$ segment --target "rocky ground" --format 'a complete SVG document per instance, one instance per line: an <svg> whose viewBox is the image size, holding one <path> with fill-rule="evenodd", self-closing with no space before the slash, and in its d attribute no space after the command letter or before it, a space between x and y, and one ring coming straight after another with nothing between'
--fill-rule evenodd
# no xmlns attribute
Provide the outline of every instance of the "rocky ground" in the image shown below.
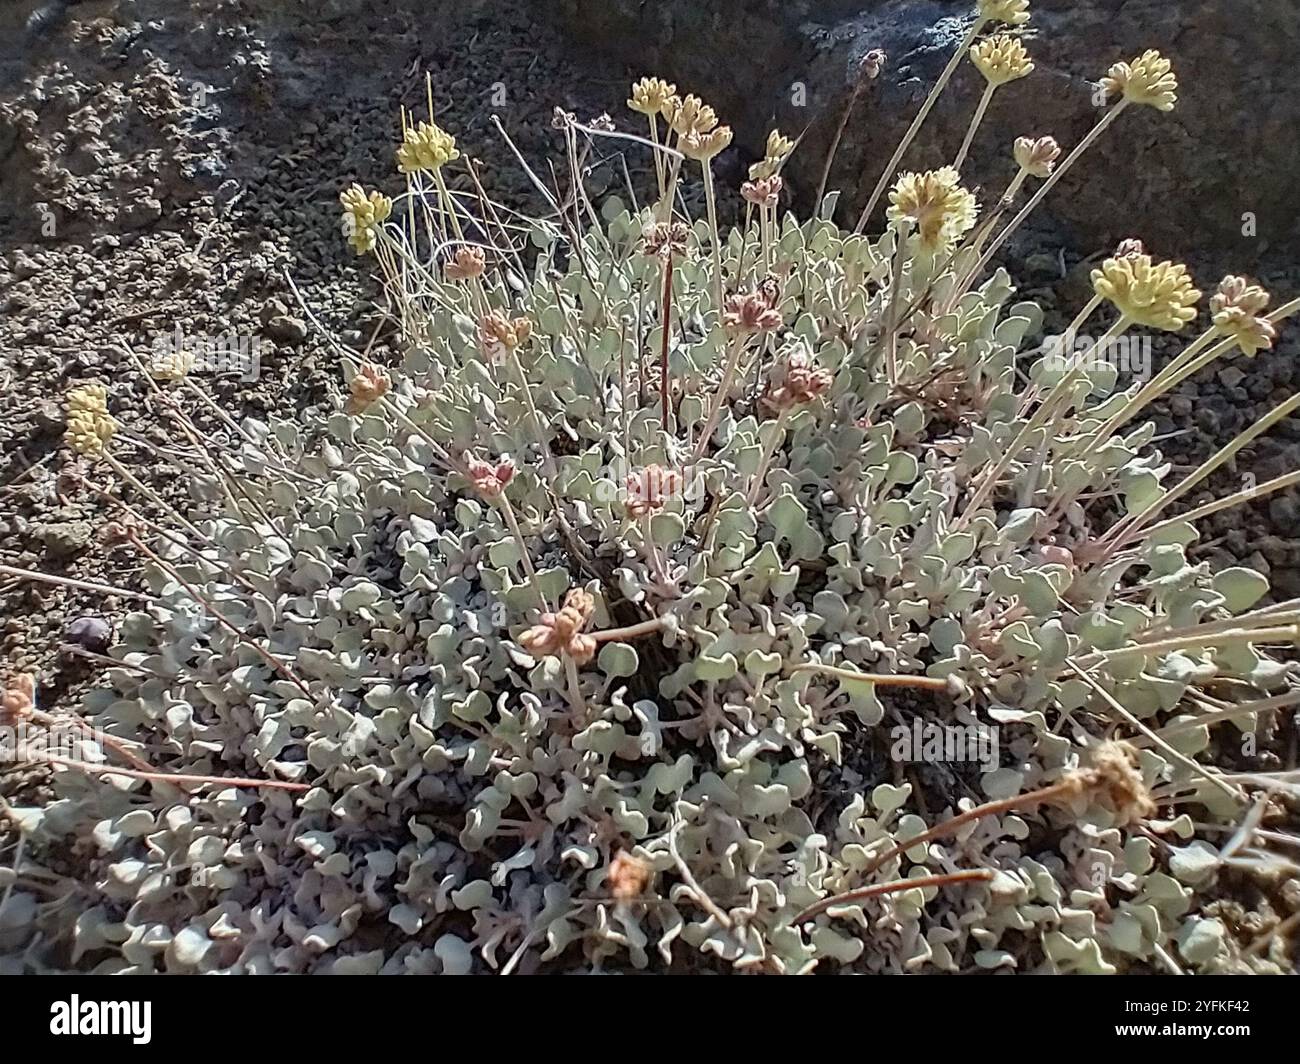
<svg viewBox="0 0 1300 1064"><path fill-rule="evenodd" d="M394 190L399 104L423 110L427 69L439 115L480 163L487 192L515 208L535 207L533 191L490 122L495 114L534 163L556 151L550 111L557 103L584 118L621 109L628 75L620 63L571 48L561 24L509 0L470 3L373 5L362 19L348 2L122 0L44 5L19 0L0 7L0 426L0 564L131 590L138 582L139 564L126 554L109 554L98 540L106 508L77 475L108 488L118 477L103 468L77 469L62 446L62 393L79 380L110 380L113 412L123 423L121 456L150 491L182 511L198 503L188 477L165 458L171 428L125 352L147 356L161 337L231 334L260 344L261 372L256 382L214 376L201 381L231 414L267 415L316 404L336 387L335 362L288 289L287 273L321 321L360 342L378 322L370 288L338 231L338 192L353 180ZM98 633L74 622L88 617L116 623L129 599L0 575L0 654L6 671L36 672L44 707L69 706L97 674L94 658L66 649L70 642L93 652ZM1156 413L1163 447L1177 468L1190 468L1300 385L1300 330L1291 328L1274 352L1228 362L1185 386ZM1270 574L1277 599L1300 596L1300 505L1292 492L1208 520L1199 551L1215 564L1245 564ZM1061 231L1048 223L1019 240L1009 262L1025 297L1041 301L1058 329L1090 294L1086 273L1101 248L1067 246ZM1300 464L1300 420L1292 418L1241 454L1212 486L1218 495ZM1239 254L1192 263L1207 290L1227 269L1254 274L1283 299L1300 290L1300 272L1279 259L1242 262ZM27 802L38 794L40 775L0 771L0 794ZM738 146L721 168L737 180L747 158ZM1155 339L1156 366L1178 344ZM198 418L216 436L225 431L215 417ZM142 498L142 509L158 518L163 508Z"/></svg>

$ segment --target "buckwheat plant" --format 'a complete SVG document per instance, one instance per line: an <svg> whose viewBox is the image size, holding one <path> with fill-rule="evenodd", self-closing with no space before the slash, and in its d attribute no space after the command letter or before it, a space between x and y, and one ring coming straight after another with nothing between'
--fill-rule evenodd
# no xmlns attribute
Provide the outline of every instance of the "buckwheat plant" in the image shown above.
<svg viewBox="0 0 1300 1064"><path fill-rule="evenodd" d="M1174 476L1153 445L1148 405L1215 360L1269 347L1300 300L1277 307L1250 281L1229 277L1214 298L1213 322L1149 382L1125 388L1097 358L1063 368L1034 353L1042 316L989 261L1042 196L1130 106L1173 107L1178 83L1166 60L1154 52L1109 71L1112 108L1070 153L1036 130L1007 148L1004 197L980 205L962 168L886 174L888 217L877 236L837 228L828 203L804 221L780 210L781 169L796 145L775 131L745 186L746 221L727 233L718 225L710 163L732 136L708 104L655 77L634 84L623 130L556 114L567 193L517 155L550 207L527 220L490 201L449 129L407 114L392 173L342 193L348 241L376 264L397 340L383 355L326 336L341 361L341 394L322 417L233 423L211 438L182 417L175 445L220 508L160 537L137 527L125 540L148 563L149 601L122 625L105 686L86 699L85 718L175 773L284 781L305 792L56 770L41 837L83 832L91 895L69 941L71 962L109 972L443 972L705 967L758 971L1275 971L1285 966L1285 934L1230 923L1214 898L1224 872L1271 887L1295 872L1293 838L1271 828L1300 781L1239 755L1244 739L1266 745L1300 686L1282 651L1300 642L1296 603L1269 603L1264 576L1188 560L1201 517L1296 484L1296 473L1187 511L1173 505L1300 403L1291 398L1188 476ZM1132 327L1187 333L1202 298L1186 269L1128 245L1100 265L1075 329L1108 314L1102 346ZM887 763L888 728L916 718L1001 728L1001 767ZM993 88L1030 72L1014 30L1030 17L1026 0L982 1L954 62L972 54ZM589 199L580 175L594 141L653 152L654 202ZM94 458L110 437L98 393L78 399L72 446ZM697 168L708 197L705 219L684 216L676 190ZM217 409L185 380L155 385L158 408L180 418L182 394ZM1031 177L1036 193L1006 221Z"/></svg>

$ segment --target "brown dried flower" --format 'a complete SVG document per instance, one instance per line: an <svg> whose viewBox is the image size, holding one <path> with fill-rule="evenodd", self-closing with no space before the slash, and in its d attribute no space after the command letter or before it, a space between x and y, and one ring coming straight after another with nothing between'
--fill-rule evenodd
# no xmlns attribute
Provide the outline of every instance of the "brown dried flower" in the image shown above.
<svg viewBox="0 0 1300 1064"><path fill-rule="evenodd" d="M1091 793L1099 795L1115 814L1119 825L1125 825L1150 817L1157 809L1139 769L1137 752L1130 744L1117 740L1105 740L1093 747L1090 754L1091 766L1074 769L1062 778L1070 786L1070 797Z"/></svg>
<svg viewBox="0 0 1300 1064"><path fill-rule="evenodd" d="M1120 242L1117 246L1114 257L1119 258L1135 258L1146 255L1146 249L1144 243L1139 239L1133 238L1129 238Z"/></svg>
<svg viewBox="0 0 1300 1064"><path fill-rule="evenodd" d="M774 366L764 399L768 406L778 411L791 409L795 406L815 400L828 390L833 380L832 374L827 370L816 366L806 351L801 348L796 348Z"/></svg>
<svg viewBox="0 0 1300 1064"><path fill-rule="evenodd" d="M531 322L525 317L509 319L501 311L493 311L480 320L478 331L478 341L483 354L492 362L498 362L509 352L526 342L531 334Z"/></svg>
<svg viewBox="0 0 1300 1064"><path fill-rule="evenodd" d="M361 414L386 394L391 389L391 379L383 368L373 363L362 363L349 383L350 397L345 406L345 411L351 415Z"/></svg>
<svg viewBox="0 0 1300 1064"><path fill-rule="evenodd" d="M864 80L873 80L879 77L883 70L887 61L887 55L883 49L872 49L865 54L859 62L858 69L858 77Z"/></svg>
<svg viewBox="0 0 1300 1064"><path fill-rule="evenodd" d="M516 641L532 656L568 654L578 664L585 664L595 655L596 641L582 632L594 613L595 601L592 595L583 589L575 588L567 592L563 607L556 613L543 613L538 624L521 633Z"/></svg>
<svg viewBox="0 0 1300 1064"><path fill-rule="evenodd" d="M657 464L653 464L626 476L627 499L624 506L631 517L638 518L661 510L668 499L680 493L682 482L680 473Z"/></svg>
<svg viewBox="0 0 1300 1064"><path fill-rule="evenodd" d="M667 223L661 222L648 226L643 233L643 245L645 254L662 258L670 256L679 258L685 255L688 245L690 230L686 224L681 222Z"/></svg>
<svg viewBox="0 0 1300 1064"><path fill-rule="evenodd" d="M756 206L762 206L770 209L777 206L783 186L783 178L779 175L774 174L754 181L745 182L742 186L741 191L742 199Z"/></svg>
<svg viewBox="0 0 1300 1064"><path fill-rule="evenodd" d="M746 335L774 331L782 325L783 319L781 314L773 305L766 292L760 290L747 294L738 294L728 297L725 304L723 319L724 326L729 333Z"/></svg>
<svg viewBox="0 0 1300 1064"><path fill-rule="evenodd" d="M466 461L467 474L477 492L486 499L492 499L500 496L515 474L515 466L509 458L504 458L495 464L472 456Z"/></svg>
<svg viewBox="0 0 1300 1064"><path fill-rule="evenodd" d="M1216 329L1234 338L1243 354L1252 358L1260 349L1271 349L1277 336L1276 326L1264 316L1270 301L1270 294L1261 287L1252 284L1245 278L1229 275L1221 283L1215 295L1211 298L1210 307Z"/></svg>
<svg viewBox="0 0 1300 1064"><path fill-rule="evenodd" d="M485 270L486 262L484 250L479 246L459 246L452 258L445 264L444 271L446 278L450 281L466 280L482 276Z"/></svg>
<svg viewBox="0 0 1300 1064"><path fill-rule="evenodd" d="M31 674L21 673L16 676L0 695L0 726L14 727L32 715L35 708L35 678Z"/></svg>
<svg viewBox="0 0 1300 1064"><path fill-rule="evenodd" d="M631 902L644 894L651 878L651 868L645 861L625 851L620 851L612 859L606 873L612 896L619 902Z"/></svg>

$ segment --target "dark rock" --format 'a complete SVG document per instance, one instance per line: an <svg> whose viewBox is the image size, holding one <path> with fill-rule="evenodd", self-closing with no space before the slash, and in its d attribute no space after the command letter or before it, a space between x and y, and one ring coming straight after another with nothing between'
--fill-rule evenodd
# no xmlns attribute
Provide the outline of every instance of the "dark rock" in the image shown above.
<svg viewBox="0 0 1300 1064"><path fill-rule="evenodd" d="M277 315L265 323L264 330L269 337L277 341L293 345L301 344L308 337L308 329L306 324L299 319L285 315Z"/></svg>

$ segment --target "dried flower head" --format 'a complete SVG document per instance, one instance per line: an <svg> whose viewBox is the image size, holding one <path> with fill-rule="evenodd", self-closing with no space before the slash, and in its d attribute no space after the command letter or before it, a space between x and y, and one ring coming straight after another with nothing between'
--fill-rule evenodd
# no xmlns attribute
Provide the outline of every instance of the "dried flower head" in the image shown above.
<svg viewBox="0 0 1300 1064"><path fill-rule="evenodd" d="M20 673L0 692L0 726L11 728L15 727L32 714L35 708L35 678L31 674Z"/></svg>
<svg viewBox="0 0 1300 1064"><path fill-rule="evenodd" d="M1170 62L1157 51L1149 50L1131 63L1120 62L1111 67L1107 76L1100 82L1107 97L1120 93L1128 100L1134 103L1150 106L1162 111L1171 111L1176 106L1178 83Z"/></svg>
<svg viewBox="0 0 1300 1064"><path fill-rule="evenodd" d="M777 206L783 185L783 179L778 173L773 175L744 183L741 188L742 198L747 202L757 206L762 206L770 209Z"/></svg>
<svg viewBox="0 0 1300 1064"><path fill-rule="evenodd" d="M868 51L858 63L858 77L863 80L875 80L882 73L887 61L887 55L885 51L879 48Z"/></svg>
<svg viewBox="0 0 1300 1064"><path fill-rule="evenodd" d="M617 128L615 123L611 116L606 112L602 113L590 119L587 125L589 129L605 132L615 132Z"/></svg>
<svg viewBox="0 0 1300 1064"><path fill-rule="evenodd" d="M391 214L392 200L377 191L372 191L367 195L359 185L354 184L339 195L344 210L341 219L341 229L358 255L371 251L376 245L378 228Z"/></svg>
<svg viewBox="0 0 1300 1064"><path fill-rule="evenodd" d="M650 116L655 116L660 114L670 99L674 98L677 86L657 77L644 77L633 84L630 97L627 101L627 106L634 111Z"/></svg>
<svg viewBox="0 0 1300 1064"><path fill-rule="evenodd" d="M728 333L748 335L774 331L782 326L783 318L765 292L757 290L747 294L736 294L727 298L724 309L723 322Z"/></svg>
<svg viewBox="0 0 1300 1064"><path fill-rule="evenodd" d="M970 49L970 58L991 86L999 86L1026 76L1035 68L1024 46L1018 38L1005 35L999 35L979 42Z"/></svg>
<svg viewBox="0 0 1300 1064"><path fill-rule="evenodd" d="M116 420L108 413L106 401L106 387L99 382L79 386L70 390L67 395L67 427L64 439L75 452L85 457L96 458L104 453L105 446L115 433L117 426Z"/></svg>
<svg viewBox="0 0 1300 1064"><path fill-rule="evenodd" d="M349 383L350 398L345 405L345 411L351 415L361 414L382 397L387 394L391 387L391 379L385 370L379 365L369 362L361 364Z"/></svg>
<svg viewBox="0 0 1300 1064"><path fill-rule="evenodd" d="M1049 136L1036 139L1024 137L1017 139L1014 146L1014 157L1017 165L1034 177L1044 179L1050 176L1061 153L1061 149L1055 139Z"/></svg>
<svg viewBox="0 0 1300 1064"><path fill-rule="evenodd" d="M402 145L398 148L396 153L399 169L402 173L411 173L423 170L436 171L449 162L456 160L460 154L455 145L455 138L434 123L420 122L413 128L406 128Z"/></svg>
<svg viewBox="0 0 1300 1064"><path fill-rule="evenodd" d="M815 400L828 390L833 380L832 374L827 370L816 366L808 352L801 347L796 347L775 363L770 375L764 401L771 408L781 411Z"/></svg>
<svg viewBox="0 0 1300 1064"><path fill-rule="evenodd" d="M466 463L467 474L477 493L487 499L493 499L501 495L504 489L511 481L515 474L515 467L512 461L507 457L494 464L472 456Z"/></svg>
<svg viewBox="0 0 1300 1064"><path fill-rule="evenodd" d="M1144 244L1140 239L1132 238L1128 238L1120 242L1117 246L1115 253L1115 257L1120 258L1131 258L1146 255L1146 249Z"/></svg>
<svg viewBox="0 0 1300 1064"><path fill-rule="evenodd" d="M481 319L478 328L478 341L483 354L492 362L498 362L506 355L527 341L531 333L531 322L526 317L509 318L500 311L493 311Z"/></svg>
<svg viewBox="0 0 1300 1064"><path fill-rule="evenodd" d="M1224 278L1210 302L1215 329L1234 338L1243 354L1252 358L1260 349L1271 349L1277 336L1276 326L1264 316L1271 299L1268 292L1244 278L1230 275Z"/></svg>
<svg viewBox="0 0 1300 1064"><path fill-rule="evenodd" d="M978 13L983 19L998 21L1011 25L1022 25L1030 20L1029 5L1029 0L978 0Z"/></svg>
<svg viewBox="0 0 1300 1064"><path fill-rule="evenodd" d="M666 223L662 222L650 225L643 232L643 246L645 254L662 258L684 256L687 250L690 230L685 223L680 222Z"/></svg>
<svg viewBox="0 0 1300 1064"><path fill-rule="evenodd" d="M124 514L117 519L106 523L99 530L99 539L106 546L110 548L119 547L131 543L133 539L140 536L142 529L138 521L131 515Z"/></svg>
<svg viewBox="0 0 1300 1064"><path fill-rule="evenodd" d="M1139 821L1154 814L1156 807L1139 769L1137 752L1130 744L1115 739L1098 742L1090 751L1090 765L1069 772L1062 779L1070 788L1069 797L1097 794L1111 809L1121 826Z"/></svg>
<svg viewBox="0 0 1300 1064"><path fill-rule="evenodd" d="M1168 262L1154 263L1148 254L1107 259L1091 276L1095 292L1112 303L1135 324L1167 331L1179 331L1196 317L1196 304L1202 294L1195 289L1185 266Z"/></svg>
<svg viewBox="0 0 1300 1064"><path fill-rule="evenodd" d="M701 162L707 162L729 146L733 138L731 127L724 125L703 134L692 131L681 138L679 146L685 156Z"/></svg>
<svg viewBox="0 0 1300 1064"><path fill-rule="evenodd" d="M689 95L684 98L674 96L665 102L664 116L670 127L682 138L691 134L702 135L710 132L718 125L718 119L713 108L694 95Z"/></svg>
<svg viewBox="0 0 1300 1064"><path fill-rule="evenodd" d="M651 868L646 862L625 851L621 851L612 858L606 874L612 896L619 902L629 902L643 895L650 881L651 875Z"/></svg>
<svg viewBox="0 0 1300 1064"><path fill-rule="evenodd" d="M626 476L627 499L624 506L631 517L638 518L660 511L667 500L679 494L681 490L682 480L680 473L657 464L653 464Z"/></svg>
<svg viewBox="0 0 1300 1064"><path fill-rule="evenodd" d="M482 276L485 270L486 263L484 250L480 247L463 245L458 247L451 259L444 266L445 277L451 281L466 280Z"/></svg>
<svg viewBox="0 0 1300 1064"><path fill-rule="evenodd" d="M521 633L517 641L531 656L567 654L578 664L585 664L595 655L596 643L592 637L583 634L582 630L589 622L594 611L595 601L591 594L577 587L567 593L563 606L557 613L544 613L537 624Z"/></svg>
<svg viewBox="0 0 1300 1064"><path fill-rule="evenodd" d="M950 166L921 174L909 172L902 174L890 194L891 206L886 215L894 222L907 220L916 226L922 245L929 251L945 250L973 227L979 209L974 194L961 186L958 172Z"/></svg>

